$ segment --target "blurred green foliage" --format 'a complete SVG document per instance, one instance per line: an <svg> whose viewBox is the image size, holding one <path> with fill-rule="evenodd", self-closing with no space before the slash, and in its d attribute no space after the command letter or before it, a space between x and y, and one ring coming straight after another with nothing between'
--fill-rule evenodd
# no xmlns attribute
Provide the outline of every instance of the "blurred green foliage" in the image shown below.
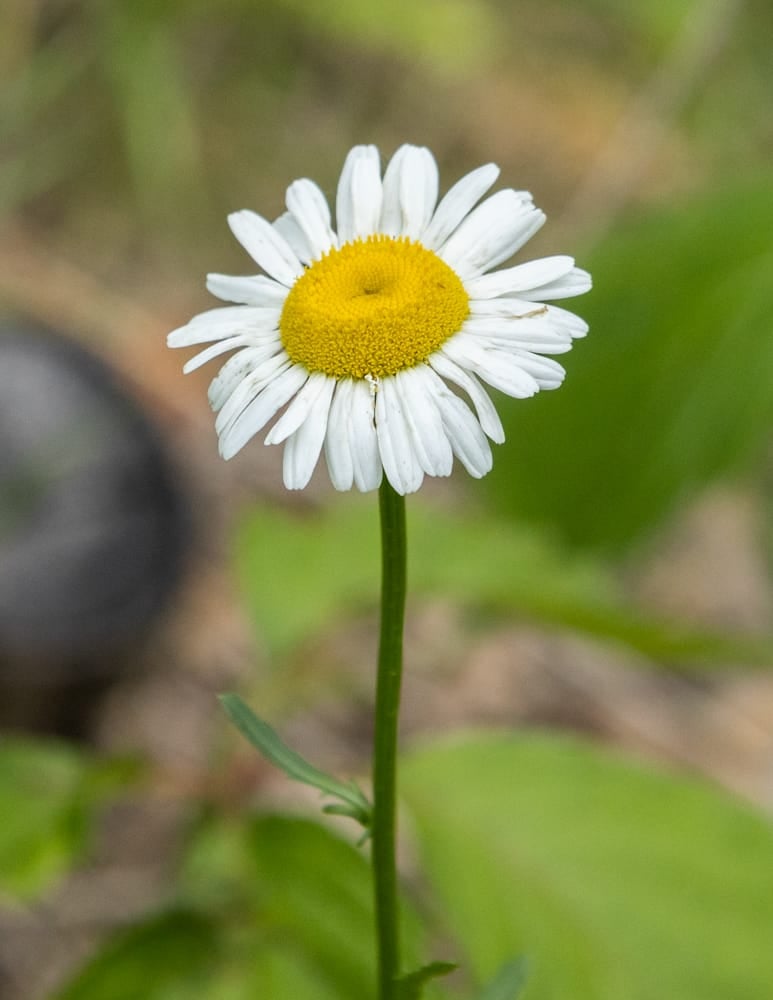
<svg viewBox="0 0 773 1000"><path fill-rule="evenodd" d="M178 900L174 907L127 931L118 933L100 954L59 994L59 1000L129 1000L140 995L151 1000L252 1000L261 996L277 1000L366 1000L374 996L373 965L373 907L368 865L362 853L313 822L273 816L252 819L247 816L240 822L217 816L204 821L192 839L182 869ZM410 961L421 941L417 918L408 914L405 947Z"/></svg>
<svg viewBox="0 0 773 1000"><path fill-rule="evenodd" d="M533 972L524 999L655 1000L666 996L687 1000L761 1000L773 979L773 954L768 947L773 887L773 832L768 821L696 781L665 776L571 740L547 736L476 735L421 750L404 762L403 785L427 873L437 898L437 918L455 935L473 968L484 977L516 949L531 955Z"/></svg>
<svg viewBox="0 0 773 1000"><path fill-rule="evenodd" d="M312 161L329 181L351 141L431 139L449 161L471 162L473 121L468 110L458 117L468 86L501 132L500 152L483 131L477 138L499 160L515 148L511 131L525 128L509 111L532 101L556 140L567 127L578 132L599 125L577 106L574 124L556 102L586 88L588 101L605 99L614 88L636 91L708 9L700 0L644 4L609 0L528 0L516 6L495 0L380 0L376 3L277 0L258 5L248 0L165 0L161 3L87 0L9 0L0 11L0 213L27 211L89 243L92 254L141 233L144 246L159 243L211 266L210 241L225 208L263 204L263 197L279 198L285 170ZM749 170L764 162L771 137L769 117L757 113L769 96L773 75L765 41L773 29L773 12L766 0L749 0L728 10L728 27L719 58L674 128L683 140L701 148L703 171L697 182L737 175L739 149ZM535 136L526 130L511 168L526 164ZM529 183L541 175L529 164Z"/></svg>
<svg viewBox="0 0 773 1000"><path fill-rule="evenodd" d="M331 5L312 0L284 0L260 5L244 0L222 0L214 5L196 0L166 0L162 3L77 1L66 5L10 3L0 14L6 80L0 96L0 213L59 202L58 211L66 214L74 203L89 212L110 202L110 218L119 233L140 221L142 231L183 243L193 232L203 237L215 227L223 203L233 208L234 175L238 176L237 190L258 176L265 181L286 143L282 107L299 92L320 90L308 97L323 110L326 91L344 86L352 72L337 57L351 46L370 48L383 56L417 60L431 71L458 73L491 58L499 36L494 8L468 0L430 0L418 7L406 0L369 4L350 2ZM164 234L164 225L175 219L175 232ZM342 125L330 121L334 135Z"/></svg>
<svg viewBox="0 0 773 1000"><path fill-rule="evenodd" d="M282 653L310 636L353 607L369 610L375 607L379 590L378 565L379 555L378 510L366 497L353 502L343 498L326 511L302 517L279 509L256 509L244 518L234 539L233 556L253 619L276 653ZM408 509L410 541L409 587L412 593L438 593L496 607L525 605L536 612L569 605L590 607L613 600L615 588L611 578L590 561L569 560L533 532L505 521L441 513L417 498Z"/></svg>
<svg viewBox="0 0 773 1000"><path fill-rule="evenodd" d="M101 805L119 789L125 789L137 776L137 766L130 761L110 760L100 761L65 744L4 737L0 747L0 897L21 902L34 899L50 889L51 885L66 875L85 854L90 842L92 824Z"/></svg>
<svg viewBox="0 0 773 1000"><path fill-rule="evenodd" d="M412 753L403 768L408 830L422 865L422 878L412 880L406 927L407 962L427 946L411 913L419 904L431 936L443 941L443 958L459 960L466 971L427 985L426 998L471 996L472 977L484 983L515 950L529 955L530 974L523 999L652 1000L668 995L685 1000L760 1000L773 976L769 939L773 840L770 823L706 786L646 769L580 743L551 736L469 735ZM200 824L187 849L174 908L112 938L102 952L58 995L63 1000L189 1000L249 1000L268 995L274 1000L365 1000L372 996L372 908L368 868L362 853L314 823L275 816L234 818L212 814Z"/></svg>
<svg viewBox="0 0 773 1000"><path fill-rule="evenodd" d="M692 666L727 662L768 665L773 657L773 636L735 636L643 615L630 605L611 571L595 558L577 555L551 539L551 535L514 519L438 511L416 497L409 506L409 588L412 595L442 595L472 607L512 615L625 643L653 657ZM246 516L234 538L233 558L252 619L278 659L307 639L354 609L374 610L378 597L378 531L376 506L363 499L353 502L340 501L323 512L302 516L279 509L256 509ZM567 454L583 446L566 442Z"/></svg>
<svg viewBox="0 0 773 1000"><path fill-rule="evenodd" d="M442 71L465 74L473 68L491 60L499 51L496 11L492 5L471 0L430 0L418 5L412 0L382 0L378 3L364 4L355 0L343 0L333 6L323 0L278 0L278 6L293 13L306 30L318 30L323 38L338 39L393 52L402 60L417 58Z"/></svg>
<svg viewBox="0 0 773 1000"><path fill-rule="evenodd" d="M60 994L62 1000L76 1000L90 998L105 1000L129 1000L133 997L142 996L155 1000L201 996L201 987L216 974L220 958L217 925L207 916L185 909L176 909L158 915L117 935L75 981Z"/></svg>
<svg viewBox="0 0 773 1000"><path fill-rule="evenodd" d="M575 545L617 555L638 544L686 499L717 478L749 471L763 455L773 421L773 282L773 186L768 178L755 185L715 192L708 198L650 216L610 236L587 260L596 289L576 307L590 323L592 334L567 357L568 379L559 393L541 395L525 405L501 399L507 438L485 483L500 512L549 526ZM554 469L560 469L560 488L556 488Z"/></svg>

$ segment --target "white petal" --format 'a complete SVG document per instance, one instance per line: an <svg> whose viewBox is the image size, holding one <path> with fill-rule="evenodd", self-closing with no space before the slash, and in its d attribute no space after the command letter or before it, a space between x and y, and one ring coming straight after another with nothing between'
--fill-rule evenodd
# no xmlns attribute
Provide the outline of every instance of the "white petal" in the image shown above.
<svg viewBox="0 0 773 1000"><path fill-rule="evenodd" d="M441 248L438 255L465 281L495 267L510 257L538 230L545 220L544 214L525 200L522 193L507 189L496 193L471 212Z"/></svg>
<svg viewBox="0 0 773 1000"><path fill-rule="evenodd" d="M330 210L326 199L320 188L309 179L299 179L287 188L286 199L287 208L291 212L300 228L311 251L311 260L317 260L338 243L331 227Z"/></svg>
<svg viewBox="0 0 773 1000"><path fill-rule="evenodd" d="M288 211L277 217L272 224L277 233L286 241L301 262L306 265L312 263L312 251L300 226L294 216Z"/></svg>
<svg viewBox="0 0 773 1000"><path fill-rule="evenodd" d="M226 362L210 385L208 395L210 405L215 412L219 411L241 382L260 367L265 365L275 357L279 355L279 362L286 364L289 360L281 349L281 344L266 344L259 347L251 347L240 351Z"/></svg>
<svg viewBox="0 0 773 1000"><path fill-rule="evenodd" d="M380 485L383 473L374 421L375 403L371 387L364 381L345 379L338 383L331 406L325 443L325 452L332 484L338 490L350 490L354 484L360 492L366 492L376 489Z"/></svg>
<svg viewBox="0 0 773 1000"><path fill-rule="evenodd" d="M278 320L281 310L275 306L257 306L232 305L228 306L219 306L205 311L196 315L190 320L188 325L197 327L221 321L232 321L235 327L246 322L253 322L258 325L265 326L267 322Z"/></svg>
<svg viewBox="0 0 773 1000"><path fill-rule="evenodd" d="M235 349L251 345L253 341L251 336L237 336L216 342L197 354L186 362L183 367L183 374L189 374L216 357Z"/></svg>
<svg viewBox="0 0 773 1000"><path fill-rule="evenodd" d="M520 293L523 298L538 299L542 301L550 301L584 294L592 288L592 280L590 274L586 271L576 267L564 276L534 289L529 292L525 291Z"/></svg>
<svg viewBox="0 0 773 1000"><path fill-rule="evenodd" d="M379 487L383 476L383 470L375 422L375 398L371 387L366 381L358 380L353 383L351 400L349 438L354 472L354 484L360 492L368 492Z"/></svg>
<svg viewBox="0 0 773 1000"><path fill-rule="evenodd" d="M476 478L480 478L490 471L493 461L488 441L480 425L469 408L438 379L441 387L437 389L436 396L445 431L454 453L460 460L470 475Z"/></svg>
<svg viewBox="0 0 773 1000"><path fill-rule="evenodd" d="M492 300L480 300L474 304L475 312L463 323L462 332L498 340L506 340L513 343L540 345L532 348L541 353L561 353L572 348L572 340L585 336L588 331L588 324L575 314L551 305L546 306L533 303L537 308L531 314L522 312L528 309L530 304L522 300L505 298ZM509 316L507 302L514 302L515 314ZM489 314L481 314L477 311L483 306L491 306Z"/></svg>
<svg viewBox="0 0 773 1000"><path fill-rule="evenodd" d="M375 146L356 146L347 155L338 184L336 204L336 217L339 243L343 244L359 237L365 237L377 233L382 203L382 188L379 153Z"/></svg>
<svg viewBox="0 0 773 1000"><path fill-rule="evenodd" d="M400 399L397 393L393 378L388 377L380 380L376 396L376 427L380 454L386 476L393 487L399 494L405 495L417 491L423 480L424 473L415 453L410 431L404 415Z"/></svg>
<svg viewBox="0 0 773 1000"><path fill-rule="evenodd" d="M498 346L518 347L546 354L564 353L572 348L572 338L570 332L564 327L553 323L547 313L543 318L527 319L500 317L473 317L465 321L461 332L476 339L479 345L485 347L487 343Z"/></svg>
<svg viewBox="0 0 773 1000"><path fill-rule="evenodd" d="M538 392L539 386L535 379L518 365L509 353L495 348L487 349L474 343L471 338L460 335L445 343L441 351L463 367L470 369L487 383L515 398L527 398Z"/></svg>
<svg viewBox="0 0 773 1000"><path fill-rule="evenodd" d="M267 435L265 441L266 445L278 444L290 437L306 420L317 398L330 382L333 387L336 383L328 376L322 373L317 372L311 374L301 390L295 396L283 414Z"/></svg>
<svg viewBox="0 0 773 1000"><path fill-rule="evenodd" d="M283 351L265 358L261 363L255 365L238 381L234 378L230 379L231 390L226 399L222 401L215 423L216 430L220 435L234 422L249 403L273 380L293 364ZM210 388L216 394L220 393L214 382Z"/></svg>
<svg viewBox="0 0 773 1000"><path fill-rule="evenodd" d="M565 376L565 369L557 362L550 358L543 357L528 351L518 350L512 353L518 366L531 375L542 389L551 389L559 387L563 383Z"/></svg>
<svg viewBox="0 0 773 1000"><path fill-rule="evenodd" d="M288 287L292 286L295 281L304 271L299 259L287 242L268 221L250 210L243 210L229 215L228 221L234 235L241 244L266 273Z"/></svg>
<svg viewBox="0 0 773 1000"><path fill-rule="evenodd" d="M475 317L506 317L523 320L535 319L547 316L547 306L537 302L528 301L510 296L504 296L493 298L470 299L470 314Z"/></svg>
<svg viewBox="0 0 773 1000"><path fill-rule="evenodd" d="M403 216L401 202L401 180L405 161L411 149L416 147L405 144L394 153L385 170L383 180L382 208L379 229L384 234L390 236L402 236Z"/></svg>
<svg viewBox="0 0 773 1000"><path fill-rule="evenodd" d="M229 423L220 430L219 450L222 457L228 459L234 456L274 415L301 387L308 377L308 372L300 366L292 365L270 380L254 399ZM225 411L225 406L220 415Z"/></svg>
<svg viewBox="0 0 773 1000"><path fill-rule="evenodd" d="M566 353L572 349L572 342L570 338L551 332L543 336L532 337L524 333L519 333L515 335L508 335L506 331L499 335L495 334L480 335L469 331L485 350L491 349L502 350L509 353L516 349L545 355L558 355Z"/></svg>
<svg viewBox="0 0 773 1000"><path fill-rule="evenodd" d="M350 413L353 395L353 380L343 379L337 383L330 408L324 447L330 478L334 488L340 491L351 490L354 480L354 468L349 438L350 430Z"/></svg>
<svg viewBox="0 0 773 1000"><path fill-rule="evenodd" d="M226 301L253 306L262 306L275 307L283 304L288 292L285 286L263 275L249 276L232 276L212 273L207 275L207 288L214 295Z"/></svg>
<svg viewBox="0 0 773 1000"><path fill-rule="evenodd" d="M548 318L552 326L557 330L568 333L574 339L578 339L583 337L588 333L589 327L585 320L573 313L558 306L548 305L547 310Z"/></svg>
<svg viewBox="0 0 773 1000"><path fill-rule="evenodd" d="M430 249L438 249L451 235L465 217L496 181L499 175L499 167L491 162L474 170L463 177L452 186L440 202L429 225L421 237L422 243Z"/></svg>
<svg viewBox="0 0 773 1000"><path fill-rule="evenodd" d="M477 365L477 373L489 384L510 396L514 398L522 399L529 398L538 392L540 386L536 379L512 358L510 354L503 351L490 350L486 354L485 361Z"/></svg>
<svg viewBox="0 0 773 1000"><path fill-rule="evenodd" d="M174 348L190 346L253 332L258 334L270 332L277 329L281 310L267 307L230 306L212 309L193 317L188 324L173 331L167 337L167 345Z"/></svg>
<svg viewBox="0 0 773 1000"><path fill-rule="evenodd" d="M424 147L405 145L397 150L386 169L383 182L383 203L379 230L387 235L408 237L416 240L429 223L435 208L438 192L438 170L436 162L430 151Z"/></svg>
<svg viewBox="0 0 773 1000"><path fill-rule="evenodd" d="M453 452L444 431L441 416L433 397L433 388L437 378L428 366L424 365L396 373L393 380L405 420L410 432L415 452L420 465L427 474L434 476L450 476L453 464Z"/></svg>
<svg viewBox="0 0 773 1000"><path fill-rule="evenodd" d="M440 352L436 352L429 358L429 363L438 374L466 392L473 404L479 421L485 433L497 443L502 443L505 439L504 430L494 404L475 376L471 373L466 371Z"/></svg>
<svg viewBox="0 0 773 1000"><path fill-rule="evenodd" d="M539 259L471 279L465 283L465 288L472 299L490 299L500 295L530 291L564 277L574 269L574 259L568 256L557 255L551 257Z"/></svg>
<svg viewBox="0 0 773 1000"><path fill-rule="evenodd" d="M308 483L317 464L326 433L331 400L336 380L323 375L324 381L321 386L321 390L315 396L305 420L287 441L283 456L283 479L287 489L303 489Z"/></svg>

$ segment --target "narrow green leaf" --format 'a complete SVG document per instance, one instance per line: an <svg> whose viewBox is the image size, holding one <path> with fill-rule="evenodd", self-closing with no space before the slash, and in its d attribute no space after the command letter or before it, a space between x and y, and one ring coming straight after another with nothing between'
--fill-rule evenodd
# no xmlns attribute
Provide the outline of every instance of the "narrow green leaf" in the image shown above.
<svg viewBox="0 0 773 1000"><path fill-rule="evenodd" d="M478 1000L516 1000L521 994L528 978L528 962L525 956L520 956L503 965L495 977L484 989L479 995Z"/></svg>
<svg viewBox="0 0 773 1000"><path fill-rule="evenodd" d="M291 779L316 788L325 793L341 800L342 804L326 807L326 811L348 816L356 820L366 827L370 826L371 806L365 796L354 782L344 783L315 767L284 743L276 732L269 724L257 717L238 695L231 693L219 696L226 713L234 724L254 747L269 761L281 770Z"/></svg>
<svg viewBox="0 0 773 1000"><path fill-rule="evenodd" d="M397 983L399 1000L420 1000L424 987L429 980L447 975L454 971L458 967L455 963L436 961L426 965L414 972L400 977Z"/></svg>

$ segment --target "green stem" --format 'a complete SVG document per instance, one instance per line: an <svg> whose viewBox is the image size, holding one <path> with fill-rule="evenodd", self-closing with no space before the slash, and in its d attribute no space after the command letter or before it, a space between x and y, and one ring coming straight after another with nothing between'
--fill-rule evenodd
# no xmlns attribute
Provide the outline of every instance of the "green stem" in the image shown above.
<svg viewBox="0 0 773 1000"><path fill-rule="evenodd" d="M377 937L379 1000L394 1000L399 969L399 926L396 857L396 786L398 722L402 667L403 630L406 589L406 537L404 497L396 493L385 478L380 489L382 568L381 616L375 718L373 773L372 861L374 881Z"/></svg>

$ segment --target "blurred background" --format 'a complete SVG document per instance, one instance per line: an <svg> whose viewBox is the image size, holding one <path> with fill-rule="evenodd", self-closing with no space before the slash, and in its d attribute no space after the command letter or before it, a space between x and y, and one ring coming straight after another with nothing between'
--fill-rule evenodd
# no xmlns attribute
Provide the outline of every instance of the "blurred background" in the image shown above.
<svg viewBox="0 0 773 1000"><path fill-rule="evenodd" d="M226 228L226 213L243 207L278 216L290 180L310 175L332 196L345 153L357 142L375 142L386 158L404 141L430 146L439 163L442 189L482 162L499 163L502 185L531 190L549 221L519 259L569 252L594 275L594 292L567 305L589 321L592 333L566 357L566 386L526 402L498 399L508 436L486 481L432 481L409 506L414 540L404 723L406 743L459 727L539 728L571 733L711 782L759 814L773 806L771 543L773 372L773 7L765 0L521 0L338 0L209 0L5 0L0 11L0 804L10 820L0 837L0 994L13 1000L52 996L110 932L145 920L175 895L175 873L203 816L231 816L247 805L303 811L306 797L267 770L227 730L214 695L236 687L313 760L353 775L367 772L378 572L374 497L335 496L322 469L300 496L281 488L281 451L254 444L228 465L219 459L205 392L216 366L184 379L182 354L165 349L165 333L215 303L204 290L205 272L246 273L251 265ZM591 988L574 996L651 996ZM67 997L107 997L82 985ZM737 990L696 996L763 997Z"/></svg>

